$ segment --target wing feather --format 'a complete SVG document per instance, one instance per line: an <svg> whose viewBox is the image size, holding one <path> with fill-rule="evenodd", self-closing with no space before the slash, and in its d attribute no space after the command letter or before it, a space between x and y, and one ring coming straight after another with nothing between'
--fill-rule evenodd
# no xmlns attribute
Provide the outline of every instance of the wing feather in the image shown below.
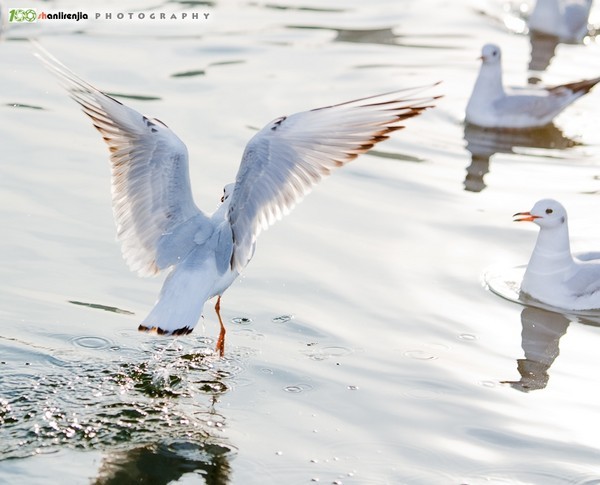
<svg viewBox="0 0 600 485"><path fill-rule="evenodd" d="M173 264L190 251L194 245L193 238L183 241L178 239L180 249L175 253L171 250L168 258L160 254L160 248L168 246L164 239L177 232L177 227L194 218L199 227L209 219L194 204L190 185L187 149L183 142L163 123L155 119L150 119L100 91L81 79L38 45L38 56L50 71L54 73L101 134L110 151L113 211L124 258L131 269L143 275L152 275Z"/></svg>
<svg viewBox="0 0 600 485"><path fill-rule="evenodd" d="M299 113L277 119L267 125L254 136L246 146L236 180L229 207L228 216L232 228L234 247L231 262L231 268L240 272L251 258L258 235L288 212L323 178L387 138L391 132L403 128L402 121L417 115L431 106L434 96L414 97L427 86L380 95Z"/></svg>

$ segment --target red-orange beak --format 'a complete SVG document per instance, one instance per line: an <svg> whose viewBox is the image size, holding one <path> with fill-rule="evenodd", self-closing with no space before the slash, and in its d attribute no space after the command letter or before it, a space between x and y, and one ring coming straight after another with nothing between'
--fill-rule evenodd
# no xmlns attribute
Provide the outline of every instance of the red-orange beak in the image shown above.
<svg viewBox="0 0 600 485"><path fill-rule="evenodd" d="M518 212L520 213L515 213L513 216L514 220L512 221L517 222L531 222L538 218L542 217L540 216L533 215L529 212Z"/></svg>

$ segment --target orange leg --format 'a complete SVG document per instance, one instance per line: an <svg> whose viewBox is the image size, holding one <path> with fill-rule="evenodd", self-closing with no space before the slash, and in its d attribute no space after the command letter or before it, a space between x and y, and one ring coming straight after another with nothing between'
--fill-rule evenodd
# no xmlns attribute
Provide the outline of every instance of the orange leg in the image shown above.
<svg viewBox="0 0 600 485"><path fill-rule="evenodd" d="M217 315L220 325L220 333L216 345L215 351L218 351L220 356L223 357L225 348L225 338L226 330L221 318L220 311L220 306L221 296L219 296L215 305L215 311Z"/></svg>

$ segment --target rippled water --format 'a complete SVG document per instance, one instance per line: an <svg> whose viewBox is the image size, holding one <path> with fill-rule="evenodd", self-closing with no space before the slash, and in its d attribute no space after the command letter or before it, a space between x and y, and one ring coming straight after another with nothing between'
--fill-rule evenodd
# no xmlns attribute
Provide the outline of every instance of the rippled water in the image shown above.
<svg viewBox="0 0 600 485"><path fill-rule="evenodd" d="M563 315L518 299L519 267L526 263L535 241L535 228L511 223L511 215L545 196L560 199L569 211L574 250L598 247L599 146L597 135L600 92L592 92L561 115L552 127L525 133L499 133L463 127L462 116L477 71L480 46L489 41L502 45L506 83L523 84L529 79L555 84L598 75L600 47L593 37L584 45L536 44L532 63L529 37L522 32L527 3L385 0L237 2L159 1L98 2L90 12L209 12L209 20L39 22L33 25L8 24L0 42L0 148L0 219L2 223L0 284L0 483L147 483L528 484L600 484L598 347L600 343L599 315ZM86 79L144 113L164 120L188 145L196 202L207 211L217 204L224 184L233 180L244 145L256 129L277 116L389 90L443 80L438 107L407 123L408 127L324 182L286 219L261 236L254 260L223 298L222 311L229 330L226 358L219 359L211 352L219 325L209 304L202 324L190 336L173 339L142 335L135 330L159 291L161 279L137 279L122 262L112 219L106 149L83 115L31 54L30 35ZM80 1L27 2L40 10L80 10ZM600 23L600 9L593 9L591 22Z"/></svg>

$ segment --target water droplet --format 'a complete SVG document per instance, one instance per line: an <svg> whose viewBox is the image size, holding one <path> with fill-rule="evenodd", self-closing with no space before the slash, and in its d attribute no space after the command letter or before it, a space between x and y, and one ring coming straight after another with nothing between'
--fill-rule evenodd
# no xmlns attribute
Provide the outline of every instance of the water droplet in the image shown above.
<svg viewBox="0 0 600 485"><path fill-rule="evenodd" d="M348 385L347 388L349 390L358 390L359 388L358 386L352 385Z"/></svg>
<svg viewBox="0 0 600 485"><path fill-rule="evenodd" d="M324 347L322 350L323 353L329 356L336 357L346 356L352 354L353 350L349 348L333 346L329 346L331 347Z"/></svg>
<svg viewBox="0 0 600 485"><path fill-rule="evenodd" d="M293 318L293 315L283 315L275 317L272 320L273 323L285 323L289 321Z"/></svg>
<svg viewBox="0 0 600 485"><path fill-rule="evenodd" d="M284 455L283 454L283 452L281 451L277 451L274 453L278 456Z"/></svg>
<svg viewBox="0 0 600 485"><path fill-rule="evenodd" d="M411 358L418 360L433 360L438 358L436 356L425 351L419 350L409 350L404 353L405 356Z"/></svg>
<svg viewBox="0 0 600 485"><path fill-rule="evenodd" d="M349 348L338 346L330 346L320 349L316 349L309 352L307 350L307 354L311 360L322 361L334 357L336 358L343 357L350 355L355 351Z"/></svg>
<svg viewBox="0 0 600 485"><path fill-rule="evenodd" d="M239 325L249 325L252 323L252 319L247 317L235 317L230 320L232 322L231 323Z"/></svg>
<svg viewBox="0 0 600 485"><path fill-rule="evenodd" d="M462 333L464 334L460 334L458 338L462 340L471 341L476 340L477 338L475 335L467 333Z"/></svg>
<svg viewBox="0 0 600 485"><path fill-rule="evenodd" d="M313 389L311 385L305 384L298 384L296 385L292 385L284 387L283 390L287 392L294 393L300 393L305 391L309 391Z"/></svg>

